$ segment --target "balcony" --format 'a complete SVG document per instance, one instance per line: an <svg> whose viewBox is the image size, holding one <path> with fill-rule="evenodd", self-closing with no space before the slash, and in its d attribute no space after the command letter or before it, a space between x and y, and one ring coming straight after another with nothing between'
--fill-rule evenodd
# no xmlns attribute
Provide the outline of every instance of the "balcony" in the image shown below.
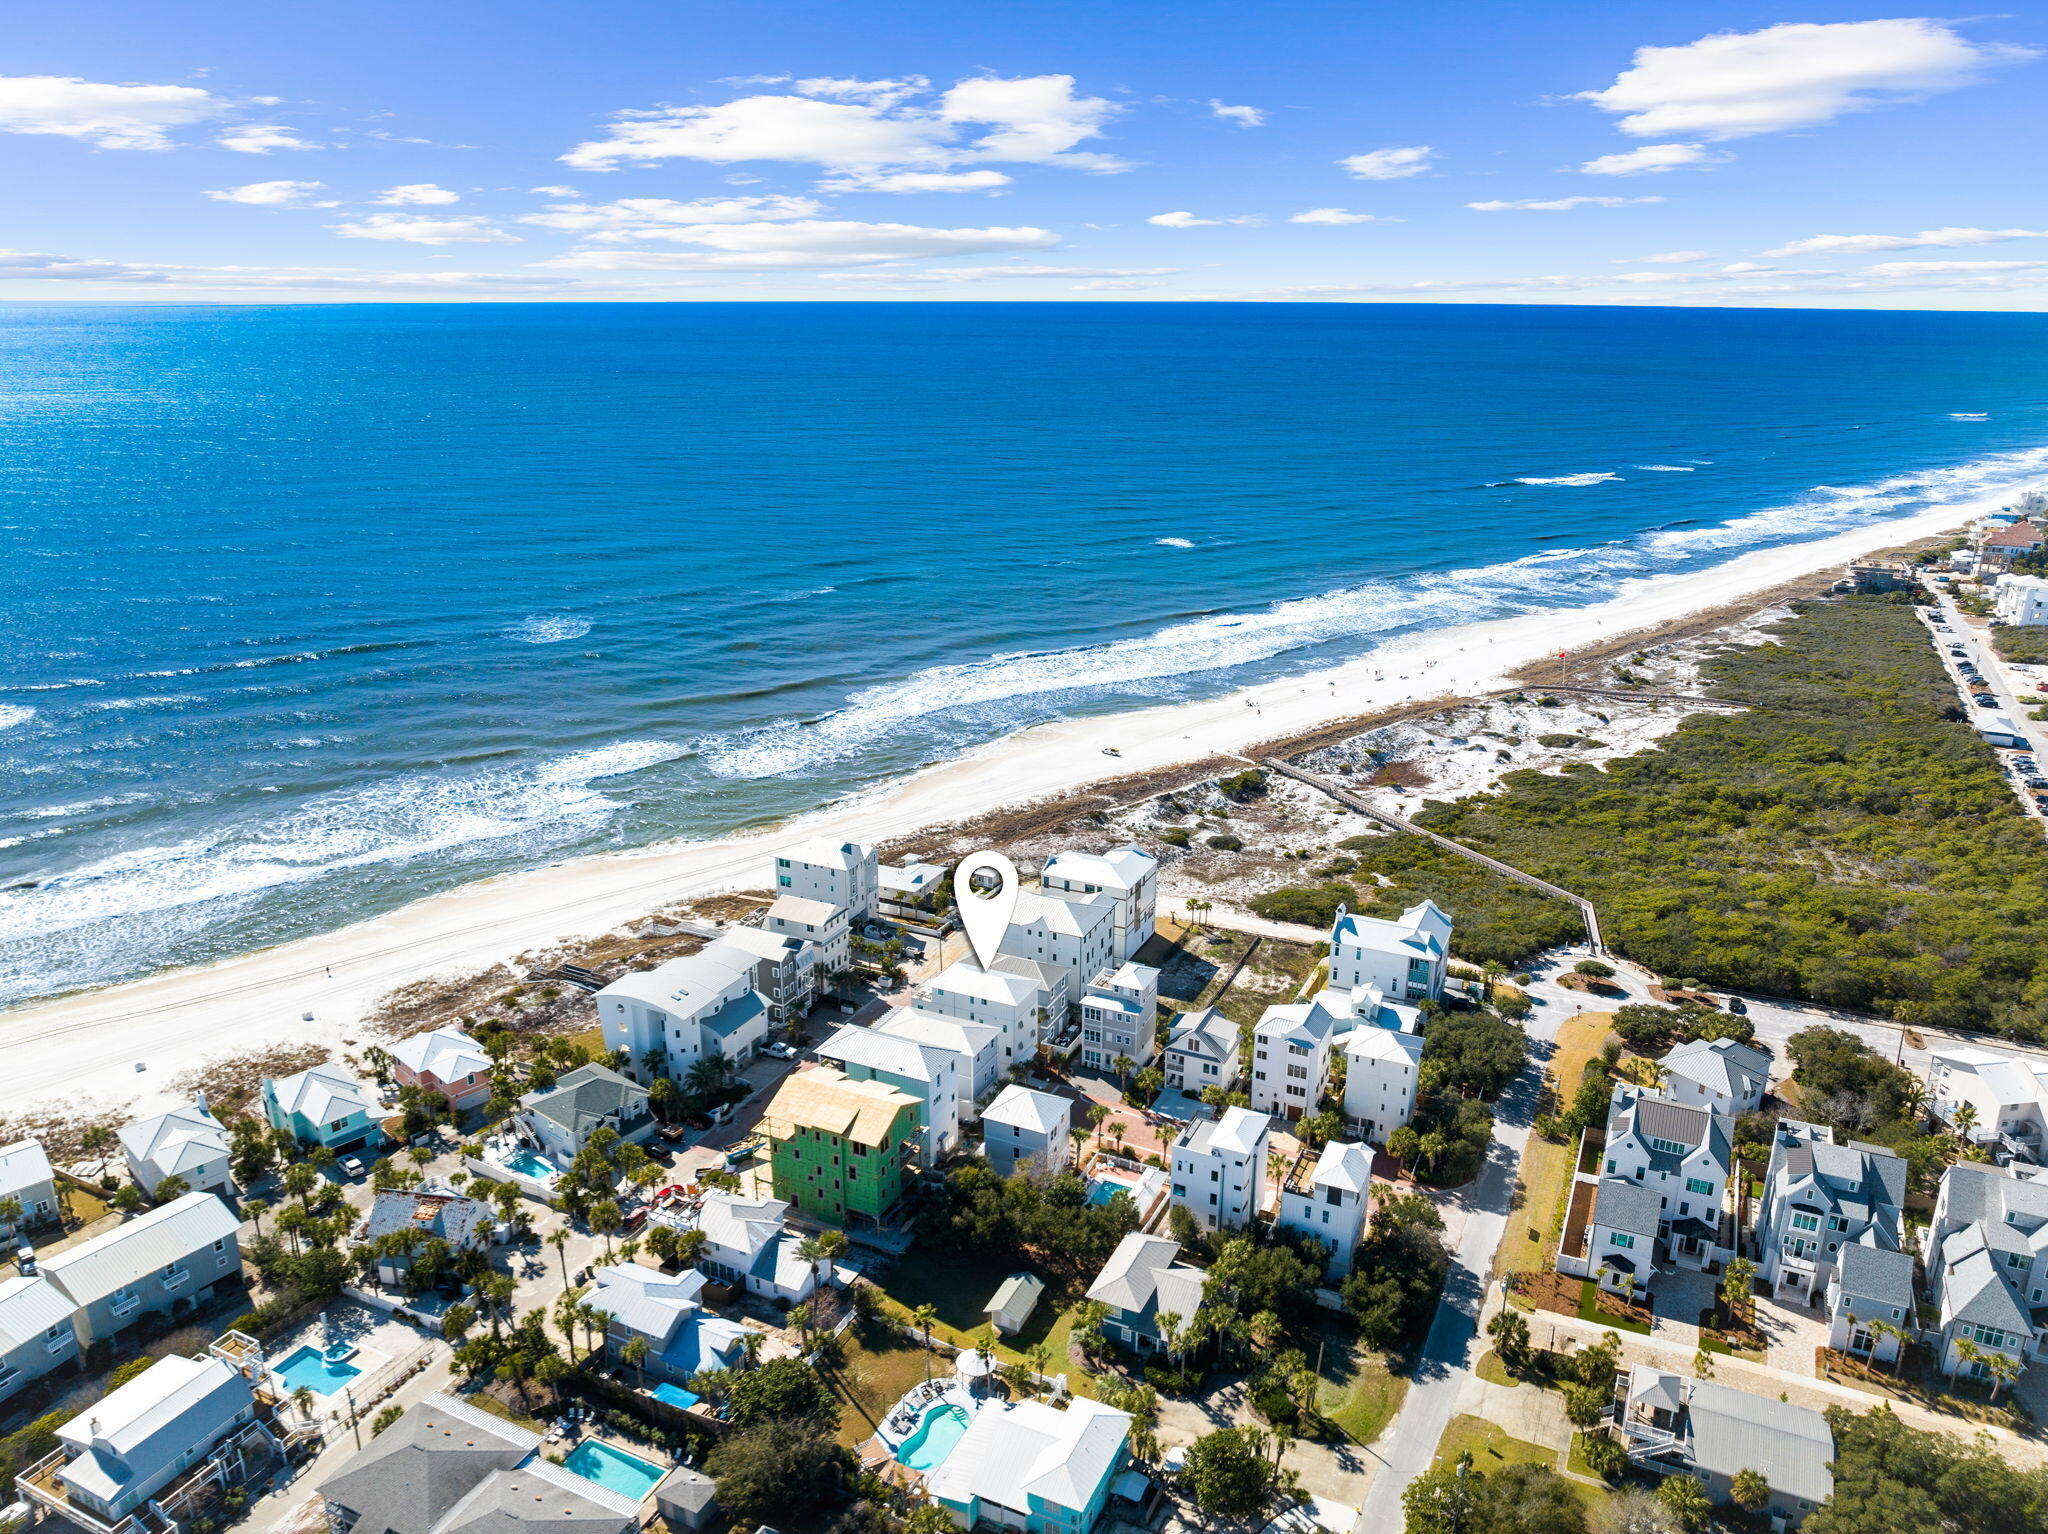
<svg viewBox="0 0 2048 1534"><path fill-rule="evenodd" d="M132 1293L116 1297L109 1306L109 1315L118 1321L134 1313L141 1307L141 1299L139 1295Z"/></svg>
<svg viewBox="0 0 2048 1534"><path fill-rule="evenodd" d="M191 1276L188 1269L180 1268L166 1271L161 1275L161 1283L166 1293L173 1293L185 1286Z"/></svg>

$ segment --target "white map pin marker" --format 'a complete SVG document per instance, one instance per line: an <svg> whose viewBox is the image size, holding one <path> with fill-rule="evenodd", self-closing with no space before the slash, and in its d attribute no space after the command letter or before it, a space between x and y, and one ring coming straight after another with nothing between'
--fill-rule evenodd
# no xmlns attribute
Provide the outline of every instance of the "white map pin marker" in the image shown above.
<svg viewBox="0 0 2048 1534"><path fill-rule="evenodd" d="M1012 862L1000 853L986 851L966 856L955 866L953 883L956 903L971 947L983 970L989 970L997 957L1016 908L1020 887L1018 872Z"/></svg>

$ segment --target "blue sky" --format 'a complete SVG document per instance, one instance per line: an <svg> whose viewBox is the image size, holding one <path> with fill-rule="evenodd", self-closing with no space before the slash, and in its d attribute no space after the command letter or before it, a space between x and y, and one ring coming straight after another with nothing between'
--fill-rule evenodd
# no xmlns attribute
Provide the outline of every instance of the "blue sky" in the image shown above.
<svg viewBox="0 0 2048 1534"><path fill-rule="evenodd" d="M2048 292L2048 215L2041 175L2048 13L2038 8L1960 19L1857 6L1290 3L932 4L922 0L363 3L323 6L75 2L13 11L0 64L0 298L45 300L1188 299L1623 303L2037 309Z"/></svg>

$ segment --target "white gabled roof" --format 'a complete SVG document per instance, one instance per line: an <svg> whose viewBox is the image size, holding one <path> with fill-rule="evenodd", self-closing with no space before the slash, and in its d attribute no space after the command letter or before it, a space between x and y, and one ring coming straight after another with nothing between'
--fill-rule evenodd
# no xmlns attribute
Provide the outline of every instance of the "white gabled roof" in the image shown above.
<svg viewBox="0 0 2048 1534"><path fill-rule="evenodd" d="M925 992L967 996L1015 1007L1035 1004L1032 999L1044 990L1035 980L1002 970L986 970L974 959L964 958L950 965L925 985Z"/></svg>
<svg viewBox="0 0 2048 1534"><path fill-rule="evenodd" d="M42 1146L35 1139L24 1139L0 1148L0 1197L15 1197L40 1184L54 1181L54 1173Z"/></svg>
<svg viewBox="0 0 2048 1534"><path fill-rule="evenodd" d="M843 908L827 901L784 894L777 897L767 912L768 919L819 928L830 925L834 917L842 914Z"/></svg>
<svg viewBox="0 0 2048 1534"><path fill-rule="evenodd" d="M1332 1187L1345 1191L1363 1193L1369 1189L1372 1163L1371 1152L1361 1143L1331 1143L1324 1147L1315 1166L1311 1184L1319 1188Z"/></svg>
<svg viewBox="0 0 2048 1534"><path fill-rule="evenodd" d="M1070 1100L1010 1083L1002 1089L981 1115L983 1123L994 1122L1050 1137L1064 1134L1071 1121L1072 1105Z"/></svg>
<svg viewBox="0 0 2048 1534"><path fill-rule="evenodd" d="M1405 910L1396 921L1353 913L1340 906L1333 924L1331 941L1378 952L1415 956L1437 956L1445 954L1452 925L1448 916L1429 899Z"/></svg>
<svg viewBox="0 0 2048 1534"><path fill-rule="evenodd" d="M459 1029L444 1027L409 1037L389 1047L390 1056L416 1074L431 1074L444 1082L492 1069L491 1057L475 1040Z"/></svg>
<svg viewBox="0 0 2048 1534"><path fill-rule="evenodd" d="M209 1112L195 1103L123 1126L118 1134L124 1149L132 1159L147 1163L163 1175L189 1173L228 1155L230 1144L228 1133Z"/></svg>
<svg viewBox="0 0 2048 1534"><path fill-rule="evenodd" d="M789 1206L786 1202L773 1199L755 1199L721 1191L711 1191L704 1195L696 1223L710 1245L746 1254L749 1262L783 1232Z"/></svg>
<svg viewBox="0 0 2048 1534"><path fill-rule="evenodd" d="M337 1121L355 1112L370 1113L372 1109L367 1092L349 1071L332 1064L324 1064L272 1083L272 1089L281 1111L298 1114L311 1121L325 1123Z"/></svg>
<svg viewBox="0 0 2048 1534"><path fill-rule="evenodd" d="M598 998L623 997L682 1017L694 1016L718 1004L725 991L743 978L751 981L757 959L735 946L725 947L721 940L692 955L667 960L653 969L630 972L609 983L598 994Z"/></svg>
<svg viewBox="0 0 2048 1534"><path fill-rule="evenodd" d="M1933 1057L1936 1062L1957 1070L1965 1070L1977 1076L1989 1093L2004 1107L2048 1101L2048 1062L2038 1062L1980 1049L1963 1047L1933 1050Z"/></svg>
<svg viewBox="0 0 2048 1534"><path fill-rule="evenodd" d="M927 1082L935 1081L943 1074L952 1051L892 1035L873 1028L844 1024L816 1049L820 1059L855 1063L871 1070L883 1071L895 1076Z"/></svg>
<svg viewBox="0 0 2048 1534"><path fill-rule="evenodd" d="M235 1237L240 1223L222 1199L209 1192L191 1192L88 1241L42 1260L41 1270L81 1308L107 1296L174 1261L190 1257L220 1239Z"/></svg>
<svg viewBox="0 0 2048 1534"><path fill-rule="evenodd" d="M17 1276L0 1283L0 1356L45 1335L53 1327L68 1322L75 1308L70 1300L45 1277L38 1276Z"/></svg>
<svg viewBox="0 0 2048 1534"><path fill-rule="evenodd" d="M1420 1034L1373 1026L1365 1026L1353 1030L1344 1037L1343 1044L1346 1057L1352 1059L1415 1063L1420 1060L1424 1042Z"/></svg>
<svg viewBox="0 0 2048 1534"><path fill-rule="evenodd" d="M64 1483L107 1501L117 1499L132 1486L170 1468L187 1450L208 1447L231 1425L236 1413L254 1406L250 1383L221 1359L168 1356L57 1428L57 1437L74 1455L58 1472Z"/></svg>
<svg viewBox="0 0 2048 1534"><path fill-rule="evenodd" d="M1043 866L1041 878L1055 877L1096 885L1102 889L1127 894L1158 868L1157 859L1135 844L1128 844L1099 854L1067 849L1054 854Z"/></svg>
<svg viewBox="0 0 2048 1534"><path fill-rule="evenodd" d="M1078 899L1064 900L1033 890L1020 891L1010 925L1011 930L1041 926L1048 932L1077 938L1084 937L1114 919L1115 905L1114 898L1104 893Z"/></svg>
<svg viewBox="0 0 2048 1534"><path fill-rule="evenodd" d="M1082 1396L1073 1396L1063 1411L1038 1401L984 1404L945 1461L927 1478L932 1495L957 1502L990 1501L1008 1508L1029 1509L1034 1497L1075 1512L1086 1512L1102 1483L1115 1467L1132 1420L1128 1414Z"/></svg>
<svg viewBox="0 0 2048 1534"><path fill-rule="evenodd" d="M893 1008L874 1026L876 1031L916 1043L949 1050L966 1058L970 1070L979 1053L997 1042L1002 1035L996 1027L913 1006Z"/></svg>
<svg viewBox="0 0 2048 1534"><path fill-rule="evenodd" d="M804 865L849 870L862 865L875 857L872 845L849 841L837 842L819 837L782 850L777 857Z"/></svg>

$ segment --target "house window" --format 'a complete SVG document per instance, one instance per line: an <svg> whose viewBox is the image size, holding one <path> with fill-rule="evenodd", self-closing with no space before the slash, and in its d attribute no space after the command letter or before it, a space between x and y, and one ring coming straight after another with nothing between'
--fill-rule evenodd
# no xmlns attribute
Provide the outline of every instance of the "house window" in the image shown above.
<svg viewBox="0 0 2048 1534"><path fill-rule="evenodd" d="M1648 1142L1652 1149L1667 1154L1683 1156L1689 1148L1682 1143L1656 1137L1648 1137Z"/></svg>
<svg viewBox="0 0 2048 1534"><path fill-rule="evenodd" d="M1819 1227L1819 1219L1817 1215L1795 1213L1792 1218L1792 1225L1794 1229L1811 1232L1817 1231Z"/></svg>
<svg viewBox="0 0 2048 1534"><path fill-rule="evenodd" d="M1610 1245L1626 1249L1632 1249L1635 1244L1635 1236L1620 1232L1611 1232L1610 1237Z"/></svg>
<svg viewBox="0 0 2048 1534"><path fill-rule="evenodd" d="M1687 1178L1685 1186L1689 1193L1707 1196L1712 1196L1715 1187L1711 1181L1695 1178Z"/></svg>

